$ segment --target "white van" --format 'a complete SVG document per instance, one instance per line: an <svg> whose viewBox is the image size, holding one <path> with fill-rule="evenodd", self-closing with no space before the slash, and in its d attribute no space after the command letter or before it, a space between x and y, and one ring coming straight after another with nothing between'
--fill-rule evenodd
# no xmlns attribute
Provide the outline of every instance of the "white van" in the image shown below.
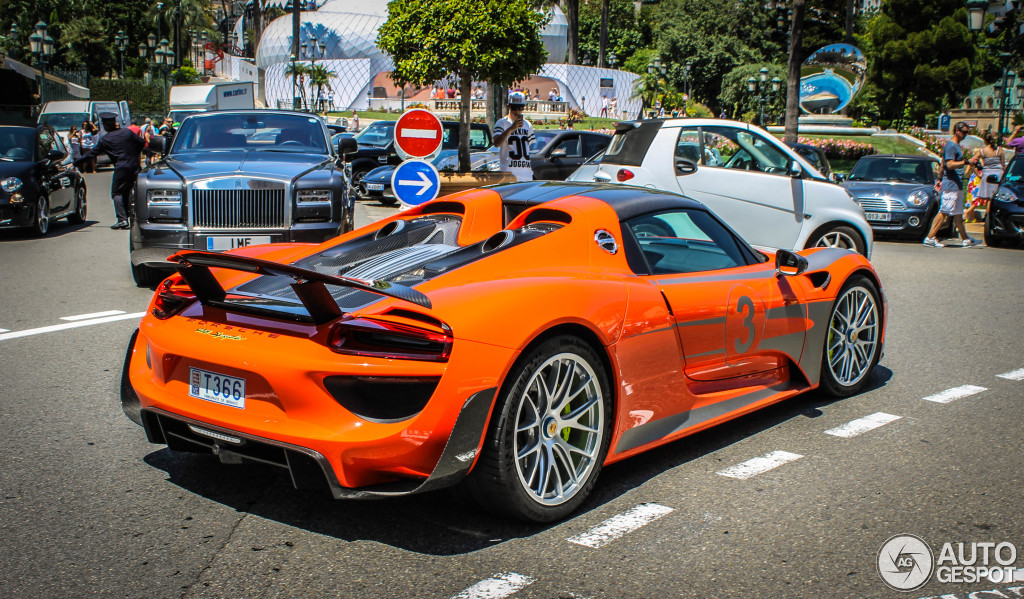
<svg viewBox="0 0 1024 599"><path fill-rule="evenodd" d="M38 119L39 124L47 124L54 128L66 143L67 139L67 134L71 126L81 129L83 122L87 120L92 121L100 130L100 138L104 133L99 117L100 113L111 112L118 115L118 121L121 127L125 127L131 123L131 117L127 101L51 101L44 105Z"/></svg>

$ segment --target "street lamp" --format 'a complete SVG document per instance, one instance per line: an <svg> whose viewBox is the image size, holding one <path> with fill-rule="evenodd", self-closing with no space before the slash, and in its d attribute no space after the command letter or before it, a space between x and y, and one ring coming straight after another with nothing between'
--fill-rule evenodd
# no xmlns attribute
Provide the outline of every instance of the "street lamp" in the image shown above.
<svg viewBox="0 0 1024 599"><path fill-rule="evenodd" d="M48 27L45 22L40 21L36 24L34 33L29 37L31 53L36 60L40 71L40 80L39 89L40 105L45 104L44 91L46 66L47 66L53 53L53 48L54 40L47 32Z"/></svg>
<svg viewBox="0 0 1024 599"><path fill-rule="evenodd" d="M655 103L655 115L658 116L658 110L660 107L658 99L659 87L659 75L664 75L667 71L667 66L663 65L660 59L656 57L653 61L647 65L647 73L654 75L655 89L654 99Z"/></svg>
<svg viewBox="0 0 1024 599"><path fill-rule="evenodd" d="M769 85L768 77L769 71L766 67L762 67L759 71L759 78L750 77L747 81L747 88L749 93L756 93L760 108L760 115L759 126L764 127L764 113L765 105L770 98L768 94L770 88L772 99L777 94L781 86L781 80L777 77L773 77Z"/></svg>
<svg viewBox="0 0 1024 599"><path fill-rule="evenodd" d="M1009 23L1003 36L1004 44L1004 50L999 52L998 56L1003 65L1002 69L1001 82L996 84L998 104L998 145L1002 144L1004 134L1008 126L1009 114L1014 106L1011 90L1014 86L1015 74L1009 67L1009 61L1012 55L1010 51L1015 45L1019 31L1016 23ZM967 0L965 4L968 15L968 28L975 36L984 26L985 15L989 4L987 0ZM982 48L987 48L982 44L977 45Z"/></svg>
<svg viewBox="0 0 1024 599"><path fill-rule="evenodd" d="M969 31L978 32L983 28L984 24L985 16L988 6L988 0L967 0L966 5Z"/></svg>
<svg viewBox="0 0 1024 599"><path fill-rule="evenodd" d="M684 82L685 94L688 100L691 92L690 87L690 78L692 67L692 61L687 60L685 64L684 71Z"/></svg>
<svg viewBox="0 0 1024 599"><path fill-rule="evenodd" d="M16 53L18 47L16 39L18 33L17 24L13 23L10 28L7 38L7 45L6 43L7 53L13 58L17 58Z"/></svg>
<svg viewBox="0 0 1024 599"><path fill-rule="evenodd" d="M120 29L114 39L116 47L120 55L120 72L119 74L120 78L124 78L124 53L128 47L128 36Z"/></svg>
<svg viewBox="0 0 1024 599"><path fill-rule="evenodd" d="M617 63L617 56L614 52L610 52L607 56L607 60L608 62L609 68L614 69Z"/></svg>

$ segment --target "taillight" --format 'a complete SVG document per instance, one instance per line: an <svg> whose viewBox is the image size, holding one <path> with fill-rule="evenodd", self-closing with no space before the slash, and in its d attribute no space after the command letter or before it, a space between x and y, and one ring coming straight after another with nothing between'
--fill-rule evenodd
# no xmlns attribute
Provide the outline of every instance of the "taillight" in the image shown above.
<svg viewBox="0 0 1024 599"><path fill-rule="evenodd" d="M635 176L633 172L627 169L619 169L616 175L617 181L622 182L627 181L631 179Z"/></svg>
<svg viewBox="0 0 1024 599"><path fill-rule="evenodd" d="M452 346L453 338L450 328L443 326L436 330L427 329L401 323L363 318L350 318L341 321L333 326L328 336L328 343L332 350L343 354L386 358L444 362L448 361Z"/></svg>
<svg viewBox="0 0 1024 599"><path fill-rule="evenodd" d="M166 279L158 286L152 313L154 317L163 320L167 319L179 313L197 299L180 275L175 275Z"/></svg>

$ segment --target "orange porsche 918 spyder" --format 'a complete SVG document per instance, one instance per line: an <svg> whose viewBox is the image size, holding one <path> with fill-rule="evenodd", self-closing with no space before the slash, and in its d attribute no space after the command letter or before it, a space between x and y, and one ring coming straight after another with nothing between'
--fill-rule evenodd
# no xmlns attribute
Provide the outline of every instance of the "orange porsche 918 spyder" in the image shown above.
<svg viewBox="0 0 1024 599"><path fill-rule="evenodd" d="M472 190L441 198L321 244L274 244L218 253L183 251L171 257L178 271L161 283L128 349L120 393L125 414L144 427L148 440L174 450L212 453L225 463L252 461L284 468L297 488L324 487L336 498L373 498L420 492L458 484L488 509L527 521L553 521L573 512L590 493L602 467L817 387L836 396L849 396L863 388L882 353L887 308L876 272L864 257L849 250L825 248L767 254L754 250L698 202L664 191L595 183L529 182Z"/></svg>

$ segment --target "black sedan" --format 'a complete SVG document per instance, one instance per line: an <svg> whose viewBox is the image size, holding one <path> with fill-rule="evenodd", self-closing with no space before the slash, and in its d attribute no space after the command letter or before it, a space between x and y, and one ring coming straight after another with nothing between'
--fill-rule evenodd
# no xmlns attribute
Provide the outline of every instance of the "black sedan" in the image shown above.
<svg viewBox="0 0 1024 599"><path fill-rule="evenodd" d="M925 156L903 155L874 155L861 158L852 170L848 179L842 184L864 210L866 219L876 235L885 234L909 236L919 240L923 240L938 209L939 200L934 188L936 180L935 175L938 163L935 159Z"/></svg>
<svg viewBox="0 0 1024 599"><path fill-rule="evenodd" d="M591 157L607 148L613 138L609 135L594 132L567 130L537 130L535 134L535 140L530 149L531 162L535 180L564 180Z"/></svg>
<svg viewBox="0 0 1024 599"><path fill-rule="evenodd" d="M1000 183L1000 187L990 202L985 218L984 231L984 242L991 247L998 247L1005 243L1020 244L1024 241L1024 160L1019 156L1015 156L1010 162Z"/></svg>
<svg viewBox="0 0 1024 599"><path fill-rule="evenodd" d="M0 229L27 228L40 237L47 233L52 222L66 217L71 224L83 224L87 213L87 195L84 177L72 166L64 163L69 154L56 132L48 125L32 126L0 126Z"/></svg>
<svg viewBox="0 0 1024 599"><path fill-rule="evenodd" d="M165 157L139 175L135 192L135 213L131 223L130 257L134 279L139 286L155 285L175 266L165 259L183 249L221 251L245 246L282 242L319 243L353 229L353 201L341 156L355 150L356 144L352 138L341 138L337 148L329 146L329 133L321 118L291 111L260 110L236 110L199 113L185 118ZM156 136L149 147L163 153L164 138Z"/></svg>
<svg viewBox="0 0 1024 599"><path fill-rule="evenodd" d="M821 174L830 181L837 182L835 174L832 170L831 166L824 151L820 148L809 144L785 142L792 149L818 169Z"/></svg>

